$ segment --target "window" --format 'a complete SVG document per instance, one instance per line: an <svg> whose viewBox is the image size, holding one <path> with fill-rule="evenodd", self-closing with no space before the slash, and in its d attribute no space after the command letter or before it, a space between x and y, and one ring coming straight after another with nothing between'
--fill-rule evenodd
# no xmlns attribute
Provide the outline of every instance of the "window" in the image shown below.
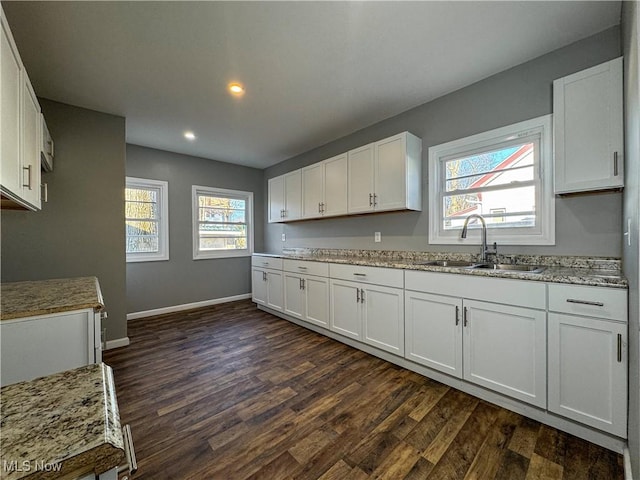
<svg viewBox="0 0 640 480"><path fill-rule="evenodd" d="M485 219L488 231L488 241L506 244L535 245L555 245L555 215L552 182L552 156L551 115L541 117L429 148L429 193L430 197L429 244L455 244L464 242L459 236L466 217L472 214L482 215ZM480 221L472 220L469 225L470 235L480 241Z"/></svg>
<svg viewBox="0 0 640 480"><path fill-rule="evenodd" d="M192 186L193 208L193 259L199 259L244 256L251 256L253 245L253 232L252 228L253 216L253 193L247 192L221 189L198 186Z"/></svg>
<svg viewBox="0 0 640 480"><path fill-rule="evenodd" d="M169 259L168 230L168 182L137 178L127 177L126 182L125 197L126 255L127 262L157 261Z"/></svg>

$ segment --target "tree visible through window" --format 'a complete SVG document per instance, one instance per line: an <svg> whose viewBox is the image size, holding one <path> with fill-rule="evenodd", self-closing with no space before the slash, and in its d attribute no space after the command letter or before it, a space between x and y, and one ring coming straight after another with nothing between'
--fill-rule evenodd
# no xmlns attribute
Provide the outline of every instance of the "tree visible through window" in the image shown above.
<svg viewBox="0 0 640 480"><path fill-rule="evenodd" d="M125 192L125 213L126 247L127 261L141 261L164 260L168 259L168 236L167 231L168 227L167 208L167 182L127 177Z"/></svg>
<svg viewBox="0 0 640 480"><path fill-rule="evenodd" d="M250 192L241 192L203 187L194 187L194 258L208 258L222 256L234 256L250 254L251 246L251 234L252 196Z"/></svg>
<svg viewBox="0 0 640 480"><path fill-rule="evenodd" d="M551 115L547 115L439 145L429 148L429 242L439 244L461 243L460 232L467 217L473 214L481 215L485 219L491 241L507 244L536 245L549 245L555 243L555 219L552 171ZM473 219L468 226L473 230L480 228L480 223ZM477 234L472 234L467 242L480 238Z"/></svg>

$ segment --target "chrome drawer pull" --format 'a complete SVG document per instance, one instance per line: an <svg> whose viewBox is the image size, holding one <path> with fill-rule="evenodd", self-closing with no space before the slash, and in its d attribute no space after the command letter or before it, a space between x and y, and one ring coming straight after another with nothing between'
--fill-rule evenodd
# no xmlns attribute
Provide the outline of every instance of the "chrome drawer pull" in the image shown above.
<svg viewBox="0 0 640 480"><path fill-rule="evenodd" d="M303 266L298 266L297 268L301 270L307 270L307 267Z"/></svg>
<svg viewBox="0 0 640 480"><path fill-rule="evenodd" d="M359 273L353 273L354 276L365 277L366 275L367 274Z"/></svg>
<svg viewBox="0 0 640 480"><path fill-rule="evenodd" d="M591 301L574 299L569 298L565 301L569 303L580 304L602 307L604 306L604 303L600 302Z"/></svg>

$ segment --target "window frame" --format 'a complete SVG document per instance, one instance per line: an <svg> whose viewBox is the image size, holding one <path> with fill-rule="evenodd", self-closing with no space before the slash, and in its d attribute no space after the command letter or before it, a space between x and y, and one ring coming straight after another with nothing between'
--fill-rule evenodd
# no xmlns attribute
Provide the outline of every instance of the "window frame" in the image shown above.
<svg viewBox="0 0 640 480"><path fill-rule="evenodd" d="M222 258L245 257L251 256L253 252L254 238L254 222L253 213L254 209L253 200L253 192L244 191L204 186L192 185L192 238L193 260L200 260ZM199 241L200 240L198 227L199 223L198 216L198 197L200 194L227 198L242 199L246 201L247 249L225 249L209 251L199 251Z"/></svg>
<svg viewBox="0 0 640 480"><path fill-rule="evenodd" d="M125 243L126 262L129 263L159 261L169 261L169 233L168 194L168 182L164 181L127 176L125 179L125 189L130 188L150 189L158 191L158 212L159 216L158 221L158 252L140 252L126 253L126 245ZM126 221L128 220L125 208L125 242L127 237L126 228ZM125 207L127 201L125 196Z"/></svg>
<svg viewBox="0 0 640 480"><path fill-rule="evenodd" d="M428 152L429 222L428 243L433 244L463 245L465 244L481 244L481 233L479 228L470 228L467 240L460 237L461 228L445 230L443 226L443 194L445 190L444 163L456 156L462 157L491 150L519 138L525 139L534 135L539 135L539 157L537 165L539 173L539 182L536 189L536 227L491 228L488 224L487 232L488 242L506 245L555 245L555 198L553 190L553 156L552 113L535 118L431 147Z"/></svg>

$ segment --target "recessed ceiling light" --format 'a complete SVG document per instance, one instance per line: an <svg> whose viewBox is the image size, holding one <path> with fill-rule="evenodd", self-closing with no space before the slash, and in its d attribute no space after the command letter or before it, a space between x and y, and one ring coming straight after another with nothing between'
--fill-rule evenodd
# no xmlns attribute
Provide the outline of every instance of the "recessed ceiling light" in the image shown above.
<svg viewBox="0 0 640 480"><path fill-rule="evenodd" d="M235 82L228 84L228 89L230 93L236 96L240 96L244 94L245 90L242 84Z"/></svg>
<svg viewBox="0 0 640 480"><path fill-rule="evenodd" d="M189 140L195 140L196 137L194 133L190 131L188 131L184 133L184 137Z"/></svg>

